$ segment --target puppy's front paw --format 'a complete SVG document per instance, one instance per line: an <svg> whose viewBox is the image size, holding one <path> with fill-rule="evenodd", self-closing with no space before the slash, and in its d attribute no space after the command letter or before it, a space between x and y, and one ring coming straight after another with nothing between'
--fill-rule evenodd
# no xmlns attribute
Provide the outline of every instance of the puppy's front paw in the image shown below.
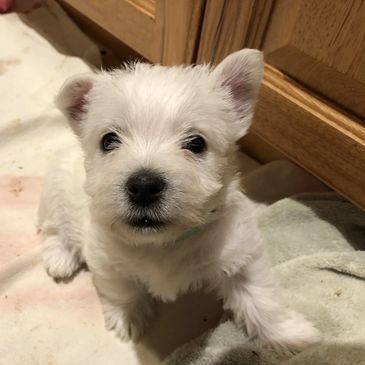
<svg viewBox="0 0 365 365"><path fill-rule="evenodd" d="M310 346L317 344L321 341L321 336L319 331L314 327L312 323L308 321L301 315L295 312L290 312L287 317L283 318L283 320L272 325L272 327L267 328L263 335L263 340L270 343L273 347L295 352L299 352Z"/></svg>
<svg viewBox="0 0 365 365"><path fill-rule="evenodd" d="M105 326L107 330L114 331L117 337L123 341L130 341L128 340L136 341L140 338L144 331L144 325L142 321L134 320L129 316L126 313L121 307L110 304L104 304L103 309L105 322Z"/></svg>
<svg viewBox="0 0 365 365"><path fill-rule="evenodd" d="M68 279L82 266L82 262L80 254L78 248L71 248L67 247L60 242L57 236L50 236L46 238L44 245L45 245L42 254L42 258L44 266L48 274L56 280L63 279Z"/></svg>

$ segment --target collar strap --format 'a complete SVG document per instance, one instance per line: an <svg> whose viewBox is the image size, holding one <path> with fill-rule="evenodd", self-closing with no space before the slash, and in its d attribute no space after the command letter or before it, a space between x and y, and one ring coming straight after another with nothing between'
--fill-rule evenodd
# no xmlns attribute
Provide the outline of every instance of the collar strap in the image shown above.
<svg viewBox="0 0 365 365"><path fill-rule="evenodd" d="M184 241L201 232L207 225L208 224L206 224L191 228L184 232L177 238L173 241L174 244L179 243Z"/></svg>

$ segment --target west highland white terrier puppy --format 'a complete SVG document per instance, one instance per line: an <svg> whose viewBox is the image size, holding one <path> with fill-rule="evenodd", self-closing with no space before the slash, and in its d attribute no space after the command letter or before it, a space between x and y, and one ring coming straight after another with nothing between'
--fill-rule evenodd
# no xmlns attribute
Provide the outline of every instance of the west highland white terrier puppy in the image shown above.
<svg viewBox="0 0 365 365"><path fill-rule="evenodd" d="M106 326L123 340L138 339L154 315L155 300L174 301L180 294L204 286L222 298L225 309L230 310L237 325L247 330L248 334L274 346L300 350L319 341L319 332L300 315L286 309L274 299L269 260L256 225L254 206L240 190L236 164L237 150L236 141L246 133L250 125L263 72L263 57L260 51L247 49L231 54L215 68L206 65L190 67L165 67L143 63L128 65L125 69L78 76L67 81L56 98L56 103L66 116L82 147L61 153L53 162L45 183L39 214L40 227L45 237L43 260L47 271L53 278L69 278L85 261L90 270L103 307Z"/></svg>

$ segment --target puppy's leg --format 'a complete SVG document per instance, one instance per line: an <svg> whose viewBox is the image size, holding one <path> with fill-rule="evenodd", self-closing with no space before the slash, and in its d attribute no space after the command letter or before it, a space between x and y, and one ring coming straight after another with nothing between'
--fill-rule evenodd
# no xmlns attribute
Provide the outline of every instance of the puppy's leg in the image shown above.
<svg viewBox="0 0 365 365"><path fill-rule="evenodd" d="M44 265L49 275L56 279L66 279L72 276L81 266L84 262L82 255L83 228L88 217L87 199L83 190L83 172L82 158L77 158L79 151L74 149L68 149L58 153L50 165L49 170L45 178L38 213L38 228L42 233L44 237L44 243L42 256Z"/></svg>
<svg viewBox="0 0 365 365"><path fill-rule="evenodd" d="M155 301L144 289L140 284L127 280L115 277L109 278L94 275L94 283L98 291L102 304L106 329L114 331L119 338L124 341L130 340L137 341L144 332L146 327L155 315Z"/></svg>
<svg viewBox="0 0 365 365"><path fill-rule="evenodd" d="M306 320L303 316L299 314L284 308L274 299L272 287L269 261L263 256L249 264L244 270L232 277L228 277L224 279L221 285L221 293L224 299L224 308L232 311L234 319L238 326L246 326L249 337L257 337L263 341L270 344L274 347L288 349L292 351L299 351L320 341L320 334L311 323Z"/></svg>
<svg viewBox="0 0 365 365"><path fill-rule="evenodd" d="M81 248L76 244L69 244L63 240L60 236L55 234L46 236L42 253L42 258L44 266L48 274L55 279L65 279L69 278L83 265L84 261L81 254Z"/></svg>

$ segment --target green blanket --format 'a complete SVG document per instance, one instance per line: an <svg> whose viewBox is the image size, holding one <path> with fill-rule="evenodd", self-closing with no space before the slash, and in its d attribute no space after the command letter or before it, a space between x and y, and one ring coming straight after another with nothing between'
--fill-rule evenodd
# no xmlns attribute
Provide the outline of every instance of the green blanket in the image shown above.
<svg viewBox="0 0 365 365"><path fill-rule="evenodd" d="M323 342L298 354L279 354L268 348L248 340L243 331L238 330L232 322L228 320L212 330L178 349L164 361L164 365L312 365L356 365L365 364L365 250L365 230L365 213L334 193L319 193L317 194L304 194L281 200L264 209L260 214L259 223L262 232L272 253L275 274L279 283L278 294L284 303L301 312L314 322L323 335Z"/></svg>

